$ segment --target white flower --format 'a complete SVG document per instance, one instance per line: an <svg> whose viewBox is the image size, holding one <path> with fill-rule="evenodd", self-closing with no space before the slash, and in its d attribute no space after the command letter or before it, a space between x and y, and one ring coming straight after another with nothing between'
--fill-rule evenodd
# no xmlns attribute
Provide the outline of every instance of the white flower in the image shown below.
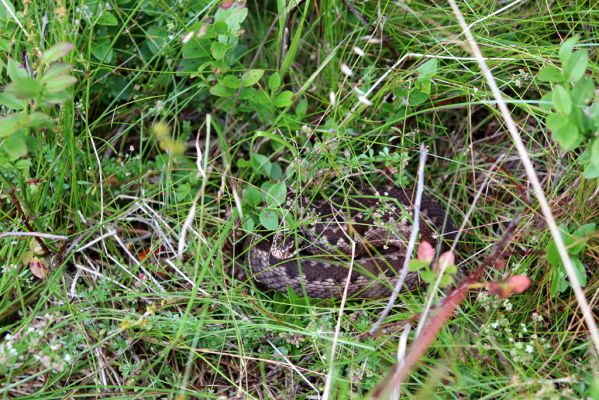
<svg viewBox="0 0 599 400"><path fill-rule="evenodd" d="M529 343L527 346L526 344L525 351L530 354L532 353L534 349L533 348Z"/></svg>
<svg viewBox="0 0 599 400"><path fill-rule="evenodd" d="M364 51L359 47L355 46L354 45L353 50L358 56L363 57L365 55Z"/></svg>
<svg viewBox="0 0 599 400"><path fill-rule="evenodd" d="M352 77L354 74L350 67L343 63L341 65L341 69L342 73L349 77Z"/></svg>
<svg viewBox="0 0 599 400"><path fill-rule="evenodd" d="M364 96L360 96L358 99L359 101L367 106L371 106L372 104L373 103Z"/></svg>
<svg viewBox="0 0 599 400"><path fill-rule="evenodd" d="M184 44L190 41L193 37L195 33L196 32L190 31L192 32L189 32L183 37L182 42Z"/></svg>

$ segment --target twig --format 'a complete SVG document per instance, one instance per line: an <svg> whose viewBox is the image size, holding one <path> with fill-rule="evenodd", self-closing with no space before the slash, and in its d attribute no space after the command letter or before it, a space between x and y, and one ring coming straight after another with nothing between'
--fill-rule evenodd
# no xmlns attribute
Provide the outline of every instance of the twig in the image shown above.
<svg viewBox="0 0 599 400"><path fill-rule="evenodd" d="M36 232L7 232L3 233L0 233L0 239L6 237L29 237L44 238L52 240L61 240L65 241L68 240L68 236L50 234L46 233Z"/></svg>
<svg viewBox="0 0 599 400"><path fill-rule="evenodd" d="M30 232L34 233L35 231L31 225L20 204L19 200L14 193L14 188L6 190L8 193L12 200L21 219L28 230ZM39 235L36 239L40 244L46 254L51 255L53 253L45 243Z"/></svg>
<svg viewBox="0 0 599 400"><path fill-rule="evenodd" d="M414 204L414 212L413 223L407 249L405 253L403 264L399 279L389 300L379 319L374 325L370 331L371 335L377 331L384 320L388 315L396 300L401 290L407 274L409 261L413 252L417 238L419 230L420 207L424 183L424 169L426 160L427 152L424 142L420 147L420 157L418 173L417 189Z"/></svg>
<svg viewBox="0 0 599 400"><path fill-rule="evenodd" d="M476 58L480 68L495 99L514 143L540 206L567 274L579 306L595 348L596 354L599 354L599 332L590 307L586 299L573 265L565 246L561 234L536 173L534 167L505 102L492 74L483 58L482 54L460 10L454 0L448 0L465 35L471 51Z"/></svg>
<svg viewBox="0 0 599 400"><path fill-rule="evenodd" d="M356 252L356 242L346 233L342 230L351 245L351 258L340 306L333 340L331 348L329 372L328 372L325 383L322 400L328 400L332 386L332 380L334 373L334 368L335 354L341 327L341 322L343 314L349 286L352 274Z"/></svg>

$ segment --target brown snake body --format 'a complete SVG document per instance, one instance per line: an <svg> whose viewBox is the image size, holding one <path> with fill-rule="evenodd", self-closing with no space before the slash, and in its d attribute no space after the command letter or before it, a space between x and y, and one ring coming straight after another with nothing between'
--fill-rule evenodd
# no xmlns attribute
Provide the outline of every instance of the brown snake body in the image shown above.
<svg viewBox="0 0 599 400"><path fill-rule="evenodd" d="M297 204L297 220L301 222L296 229L283 229L270 238L249 241L249 262L252 276L261 286L286 293L289 287L298 294L319 298L341 298L349 274L348 296L364 298L379 298L389 296L398 279L403 264L408 238L411 232L413 208L412 198L403 189L389 186L378 186L364 191L356 195L311 201L306 198L289 196L287 204L291 210ZM445 209L427 195L422 196L421 207L420 240L425 240L435 246L440 239L449 240L454 236L455 228L449 218L445 218ZM408 272L403 289L413 290L420 285L417 272ZM355 245L352 263L352 241ZM349 275L350 265L353 271Z"/></svg>

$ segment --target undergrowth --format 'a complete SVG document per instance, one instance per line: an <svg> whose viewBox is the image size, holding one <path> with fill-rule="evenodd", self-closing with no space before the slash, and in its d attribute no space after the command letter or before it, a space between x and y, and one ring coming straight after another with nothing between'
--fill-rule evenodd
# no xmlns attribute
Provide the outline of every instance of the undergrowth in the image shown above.
<svg viewBox="0 0 599 400"><path fill-rule="evenodd" d="M484 278L499 281L525 274L534 282L527 292L503 300L482 290L463 303L400 390L408 398L592 398L599 394L598 367L582 318L519 159L479 68L465 48L460 26L446 3L332 0L286 2L191 0L35 0L20 2L0 0L1 107L0 164L0 286L0 393L3 398L56 398L109 395L126 398L320 398L333 364L331 398L366 398L396 361L400 324L423 311L426 293L403 294L388 319L384 335L366 335L385 306L385 300L350 300L345 304L334 362L329 359L340 302L265 291L248 278L246 236L272 233L293 210L284 203L288 192L314 196L347 196L363 185L390 183L412 190L421 142L427 146L426 193L445 206L459 227L478 190L484 188L455 251L461 270L475 269L517 215L520 220L506 251ZM561 223L591 307L597 305L598 217L599 106L593 80L597 75L598 8L582 1L496 3L476 1L459 4L509 105L557 220ZM53 234L37 240L27 232Z"/></svg>

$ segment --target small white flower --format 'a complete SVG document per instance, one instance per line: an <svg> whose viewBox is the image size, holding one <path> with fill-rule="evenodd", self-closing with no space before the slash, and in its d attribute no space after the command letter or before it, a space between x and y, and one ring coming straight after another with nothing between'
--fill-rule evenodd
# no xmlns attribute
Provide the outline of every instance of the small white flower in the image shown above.
<svg viewBox="0 0 599 400"><path fill-rule="evenodd" d="M183 36L183 40L181 40L183 43L184 44L190 41L193 36L196 33L194 32L188 32L187 35Z"/></svg>
<svg viewBox="0 0 599 400"><path fill-rule="evenodd" d="M358 56L363 57L365 55L364 51L359 47L355 46L354 45L353 50Z"/></svg>
<svg viewBox="0 0 599 400"><path fill-rule="evenodd" d="M349 77L352 77L354 74L352 70L351 70L349 66L348 66L344 63L341 64L341 69L342 73Z"/></svg>
<svg viewBox="0 0 599 400"><path fill-rule="evenodd" d="M360 96L358 99L359 101L367 106L371 106L372 104L373 103L364 96Z"/></svg>
<svg viewBox="0 0 599 400"><path fill-rule="evenodd" d="M336 104L336 96L334 92L332 91L330 91L329 96L330 103L333 108Z"/></svg>
<svg viewBox="0 0 599 400"><path fill-rule="evenodd" d="M530 345L526 345L525 350L526 352L530 354L533 353L534 350L532 346Z"/></svg>

